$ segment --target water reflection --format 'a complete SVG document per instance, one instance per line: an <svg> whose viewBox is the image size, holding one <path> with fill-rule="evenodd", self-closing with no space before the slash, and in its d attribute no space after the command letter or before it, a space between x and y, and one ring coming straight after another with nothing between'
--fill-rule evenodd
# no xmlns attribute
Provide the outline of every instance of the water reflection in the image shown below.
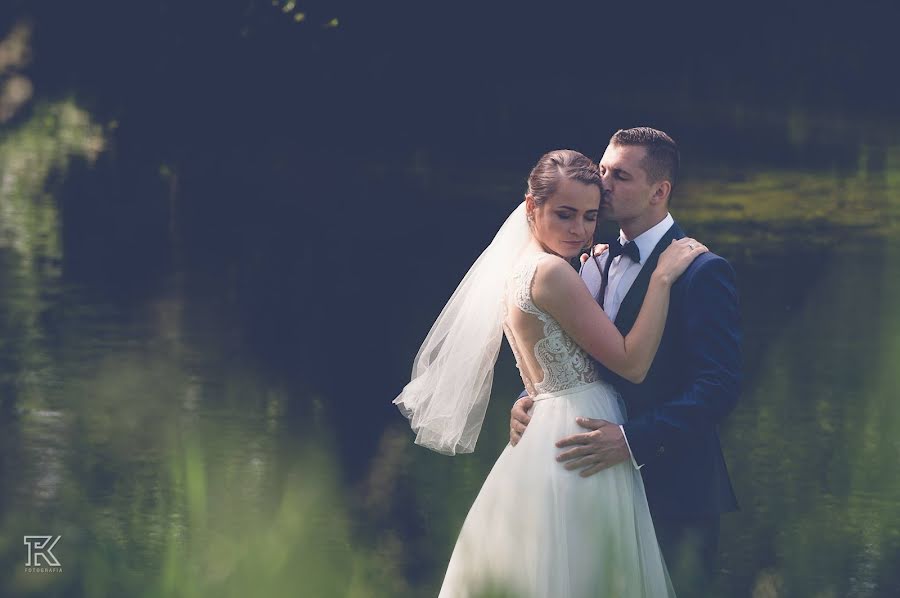
<svg viewBox="0 0 900 598"><path fill-rule="evenodd" d="M389 391L399 389L422 335L460 273L507 206L482 201L484 196L517 195L521 175L489 170L467 171L478 190L460 189L459 174L430 169L423 158L405 175L371 166L358 175L371 182L375 198L391 197L371 219L380 231L405 210L421 210L421 196L433 197L434 227L383 238L367 230L371 256L396 258L395 267L362 269L354 276L316 259L317 243L340 231L331 222L318 230L312 209L292 208L309 218L304 235L279 212L239 215L255 224L226 255L204 244L215 238L183 211L171 210L179 236L172 270L123 300L100 275L72 276L67 251L92 242L72 233L91 231L91 219L60 219L57 185L68 179L107 176L86 167L106 156L104 130L72 102L35 106L34 115L0 139L0 369L4 406L0 471L0 557L2 591L10 595L214 595L421 596L435 593L464 515L506 439L507 407L520 388L509 352L502 353L494 396L476 454L449 459L414 446L405 423L391 408ZM681 189L675 207L683 226L731 259L738 271L747 330L748 388L722 434L743 510L724 519L721 596L891 596L900 589L900 482L892 473L900 466L900 407L895 399L900 355L900 230L900 148L873 141L844 149L838 165L749 166L709 159ZM38 532L63 535L56 551L65 572L54 577L25 574L19 535ZM797 145L815 145L813 129L796 117L791 135ZM437 241L427 256L408 249L423 240ZM322 297L304 282L311 278L334 292ZM453 193L469 198L446 207ZM349 198L341 215L354 213Z"/></svg>
<svg viewBox="0 0 900 598"><path fill-rule="evenodd" d="M739 563L755 559L768 575L774 575L792 595L888 595L883 589L897 587L897 577L888 567L900 553L896 530L900 529L900 488L887 472L897 469L900 452L896 431L900 425L900 412L893 397L898 375L889 364L897 360L897 293L898 243L892 242L832 253L820 278L806 290L799 310L787 296L767 303L767 308L791 309L791 317L760 318L752 322L768 341L748 393L728 427L726 437L745 509L728 526L739 537L728 543L730 568L740 572ZM766 276L752 282L766 286ZM750 291L749 301L762 295Z"/></svg>

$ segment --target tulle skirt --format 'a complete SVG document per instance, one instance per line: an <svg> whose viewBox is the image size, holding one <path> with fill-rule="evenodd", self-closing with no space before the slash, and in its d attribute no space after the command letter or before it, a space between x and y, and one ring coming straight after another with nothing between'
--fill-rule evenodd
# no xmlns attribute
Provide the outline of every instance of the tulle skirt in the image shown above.
<svg viewBox="0 0 900 598"><path fill-rule="evenodd" d="M602 380L566 391L537 397L529 426L517 446L507 446L494 465L467 516L452 555L440 593L441 598L496 596L571 598L607 596L653 598L674 596L652 523L640 474L628 461L584 479L555 460L562 450L555 447L556 440L586 431L574 422L578 416L624 422L616 392Z"/></svg>

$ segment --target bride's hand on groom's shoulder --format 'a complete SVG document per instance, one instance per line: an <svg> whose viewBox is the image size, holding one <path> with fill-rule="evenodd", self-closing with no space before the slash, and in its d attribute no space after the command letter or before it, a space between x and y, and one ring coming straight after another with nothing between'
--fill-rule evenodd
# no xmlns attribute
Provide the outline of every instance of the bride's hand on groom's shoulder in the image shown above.
<svg viewBox="0 0 900 598"><path fill-rule="evenodd" d="M585 253L581 253L580 260L581 264L583 264L592 256L590 255L598 256L608 249L608 244L596 244L592 249L591 254Z"/></svg>
<svg viewBox="0 0 900 598"><path fill-rule="evenodd" d="M693 238L686 237L681 239L673 240L670 245L660 256L653 276L660 280L670 284L674 283L678 278L699 255L708 251L707 247Z"/></svg>

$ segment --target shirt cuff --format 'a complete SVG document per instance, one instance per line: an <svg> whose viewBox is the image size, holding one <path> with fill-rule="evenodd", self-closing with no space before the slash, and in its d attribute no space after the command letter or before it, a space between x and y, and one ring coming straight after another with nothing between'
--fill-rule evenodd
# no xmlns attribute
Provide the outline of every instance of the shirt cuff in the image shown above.
<svg viewBox="0 0 900 598"><path fill-rule="evenodd" d="M618 425L621 431L627 447L628 449L632 464L637 471L644 466L642 465L638 465L632 452L626 435L624 430L624 426Z"/></svg>

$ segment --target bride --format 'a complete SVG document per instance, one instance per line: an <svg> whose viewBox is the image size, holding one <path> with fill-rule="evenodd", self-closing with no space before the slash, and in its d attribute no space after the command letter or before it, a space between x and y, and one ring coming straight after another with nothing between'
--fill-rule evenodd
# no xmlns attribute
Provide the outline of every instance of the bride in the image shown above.
<svg viewBox="0 0 900 598"><path fill-rule="evenodd" d="M568 262L592 243L601 195L600 173L590 159L570 149L545 153L530 174L525 200L516 208L458 286L431 329L415 359L411 381L394 401L417 433L416 443L449 455L474 450L489 398L495 363L504 332L511 347L528 394L535 402L528 432L515 447L508 445L495 463L468 514L451 557L440 594L441 598L498 595L557 598L597 596L636 597L674 596L653 527L640 473L627 462L585 478L557 463L556 439L581 432L575 421L579 415L623 424L624 415L616 390L601 379L594 359L628 380L639 383L646 374L660 342L665 323L671 285L706 247L691 238L674 241L659 259L637 322L624 338L589 293L579 275Z"/></svg>

